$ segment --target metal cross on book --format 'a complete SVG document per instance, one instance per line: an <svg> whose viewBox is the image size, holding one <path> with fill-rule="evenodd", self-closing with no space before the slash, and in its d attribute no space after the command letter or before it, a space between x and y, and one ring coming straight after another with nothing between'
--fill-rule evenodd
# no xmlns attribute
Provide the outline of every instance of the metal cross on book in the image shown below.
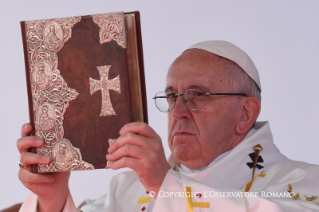
<svg viewBox="0 0 319 212"><path fill-rule="evenodd" d="M109 90L113 90L119 92L117 93L121 93L120 84L120 77L119 75L113 79L109 80L108 78L108 74L111 67L111 65L108 65L104 66L98 66L96 67L98 70L100 74L100 80L96 80L91 78L88 80L90 80L89 85L90 83L90 94L93 95L96 91L101 90L102 96L102 104L100 116L107 116L116 115L116 114L113 108L110 98Z"/></svg>

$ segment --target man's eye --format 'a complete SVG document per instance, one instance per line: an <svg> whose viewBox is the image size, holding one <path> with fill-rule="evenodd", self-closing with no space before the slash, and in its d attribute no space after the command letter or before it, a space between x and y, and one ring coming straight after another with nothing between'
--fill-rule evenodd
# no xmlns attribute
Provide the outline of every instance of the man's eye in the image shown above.
<svg viewBox="0 0 319 212"><path fill-rule="evenodd" d="M201 91L198 91L194 90L190 92L190 95L193 96L202 96L206 94Z"/></svg>
<svg viewBox="0 0 319 212"><path fill-rule="evenodd" d="M201 96L205 94L201 92L200 92L194 92L195 97L196 96Z"/></svg>
<svg viewBox="0 0 319 212"><path fill-rule="evenodd" d="M169 99L174 99L175 98L175 94L174 93L170 93L166 95L166 98Z"/></svg>

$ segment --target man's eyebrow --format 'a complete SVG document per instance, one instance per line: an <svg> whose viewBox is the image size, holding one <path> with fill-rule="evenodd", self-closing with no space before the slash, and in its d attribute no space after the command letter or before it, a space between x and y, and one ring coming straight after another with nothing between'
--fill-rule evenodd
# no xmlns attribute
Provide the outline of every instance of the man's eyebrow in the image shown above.
<svg viewBox="0 0 319 212"><path fill-rule="evenodd" d="M171 86L167 86L169 87L166 87L164 91L166 92L169 91L173 90L173 87Z"/></svg>
<svg viewBox="0 0 319 212"><path fill-rule="evenodd" d="M190 89L199 89L205 92L208 92L208 89L207 88L200 85L191 85L187 88Z"/></svg>
<svg viewBox="0 0 319 212"><path fill-rule="evenodd" d="M207 88L200 85L191 85L186 88L188 89L200 89L205 92L208 92L209 90ZM165 88L165 92L166 92L174 90L176 90L172 87L174 86L169 86Z"/></svg>

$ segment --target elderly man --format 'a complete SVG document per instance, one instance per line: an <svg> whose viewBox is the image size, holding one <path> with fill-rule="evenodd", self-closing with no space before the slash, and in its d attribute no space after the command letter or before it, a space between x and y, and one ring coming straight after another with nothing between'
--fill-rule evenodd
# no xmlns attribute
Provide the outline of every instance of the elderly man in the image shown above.
<svg viewBox="0 0 319 212"><path fill-rule="evenodd" d="M167 162L165 158L161 140L154 130L144 123L129 123L120 130L120 137L115 140L106 158L113 162L110 166L113 170L130 166L134 171L119 174L112 179L108 193L96 200L82 207L82 211L120 212L125 211L265 211L319 211L317 200L319 193L319 166L288 160L274 145L268 122L255 122L260 112L261 88L258 72L250 58L239 48L225 41L206 41L192 46L180 55L170 67L167 76L165 91L157 94L154 98L159 110L168 114L168 143L172 153ZM35 137L26 136L31 130L30 124L22 127L22 138L18 140L18 148L21 154L21 161L25 166L20 169L19 176L23 184L33 192L20 211L43 211L76 211L68 187L69 173L35 174L30 173L30 164L47 164L51 159L27 152L27 148L43 146L43 141Z"/></svg>

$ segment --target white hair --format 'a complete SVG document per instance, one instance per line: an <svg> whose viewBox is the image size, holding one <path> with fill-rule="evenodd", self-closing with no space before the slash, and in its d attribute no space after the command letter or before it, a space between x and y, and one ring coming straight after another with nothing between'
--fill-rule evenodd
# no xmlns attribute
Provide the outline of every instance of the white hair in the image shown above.
<svg viewBox="0 0 319 212"><path fill-rule="evenodd" d="M234 86L235 91L240 93L244 93L248 96L250 96L256 98L260 103L261 101L261 92L257 85L252 78L250 78L244 70L238 65L234 62L227 59L231 67L229 71L229 74L227 74L227 79L230 85Z"/></svg>

